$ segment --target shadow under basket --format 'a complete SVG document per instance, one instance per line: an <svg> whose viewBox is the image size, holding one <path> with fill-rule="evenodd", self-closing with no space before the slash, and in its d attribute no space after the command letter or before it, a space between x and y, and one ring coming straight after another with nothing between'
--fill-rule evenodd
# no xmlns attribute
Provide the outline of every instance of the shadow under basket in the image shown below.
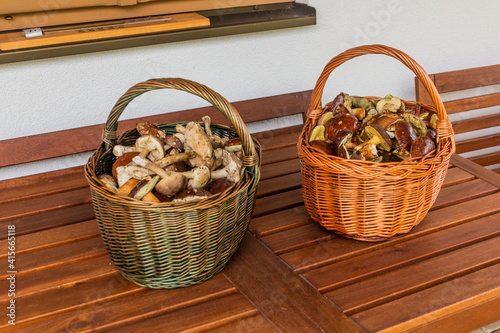
<svg viewBox="0 0 500 333"><path fill-rule="evenodd" d="M154 79L135 85L123 95L112 110L105 127L103 143L92 155L85 167L85 175L89 183L96 217L101 235L111 260L124 277L143 287L156 288L174 288L191 286L207 280L223 269L238 247L244 235L253 211L256 189L260 176L260 144L251 138L245 125L234 107L221 96L207 87L195 82L182 79ZM240 137L244 153L242 158L244 169L241 180L224 192L196 201L169 203L148 203L117 194L103 186L97 177L102 174L111 174L112 165L116 158L112 152L114 144L133 145L139 134L135 129L124 132L119 138L115 138L118 118L130 101L146 91L163 88L182 90L206 99L230 120L231 126L211 124L213 134L229 138ZM168 134L174 133L176 123L163 123L157 125Z"/></svg>
<svg viewBox="0 0 500 333"><path fill-rule="evenodd" d="M423 220L438 195L447 172L451 156L455 150L452 127L449 121L442 101L433 83L423 69L410 57L398 50L380 45L368 45L347 50L331 60L324 69L313 91L311 103L306 121L298 143L299 156L301 160L304 203L311 218L327 229L347 237L364 241L384 241L409 232ZM324 86L331 72L347 60L366 54L384 54L396 58L413 71L421 80L432 98L435 108L427 105L422 105L422 112L429 110L437 113L439 119L437 123L436 136L437 147L435 151L421 158L398 162L376 162L351 160L320 153L309 144L310 133L323 113L321 101ZM410 108L415 106L415 102L403 101Z"/></svg>

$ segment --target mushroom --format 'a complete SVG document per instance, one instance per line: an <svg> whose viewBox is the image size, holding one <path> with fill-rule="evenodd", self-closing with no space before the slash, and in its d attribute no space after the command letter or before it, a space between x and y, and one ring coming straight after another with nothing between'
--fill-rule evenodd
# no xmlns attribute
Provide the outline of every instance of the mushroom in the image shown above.
<svg viewBox="0 0 500 333"><path fill-rule="evenodd" d="M209 168L206 166L201 166L192 170L184 172L168 172L166 171L156 164L145 159L139 156L134 157L134 162L152 171L158 175L163 179L157 186L167 178L173 175L181 175L190 181L189 185L193 187L202 187L209 181L211 176ZM157 188L158 191L163 194L168 195L161 191Z"/></svg>
<svg viewBox="0 0 500 333"><path fill-rule="evenodd" d="M335 156L336 156L348 159L349 158L349 154L348 149L356 147L355 146L355 144L351 142L353 133L349 130L345 129L338 132L332 144Z"/></svg>
<svg viewBox="0 0 500 333"><path fill-rule="evenodd" d="M226 150L233 152L237 155L237 157L241 159L243 154L243 149L242 145L241 140L240 138L236 137L225 142L224 147Z"/></svg>
<svg viewBox="0 0 500 333"><path fill-rule="evenodd" d="M328 155L334 155L334 151L330 144L325 141L318 140L314 140L310 142L310 144L311 146L323 152Z"/></svg>
<svg viewBox="0 0 500 333"><path fill-rule="evenodd" d="M427 128L423 120L416 116L410 113L405 113L404 112L403 117L407 122L411 124L411 125L414 129L418 137L419 136L425 136L427 132Z"/></svg>
<svg viewBox="0 0 500 333"><path fill-rule="evenodd" d="M161 140L164 141L165 137L166 139L166 134L164 130L160 129L157 124L153 124L146 122L141 122L136 124L136 127L137 131L142 135L140 136L150 135L156 137Z"/></svg>
<svg viewBox="0 0 500 333"><path fill-rule="evenodd" d="M412 157L421 157L426 155L433 151L436 147L432 139L431 139L427 136L418 136L414 141L411 146L410 153Z"/></svg>
<svg viewBox="0 0 500 333"><path fill-rule="evenodd" d="M163 158L165 154L164 146L162 141L156 137L151 135L145 135L140 137L136 141L136 147L140 152L140 156L145 157L149 155L150 159L154 161Z"/></svg>
<svg viewBox="0 0 500 333"><path fill-rule="evenodd" d="M211 176L212 179L226 178L236 183L240 180L241 176L242 165L242 161L233 153L226 150L222 150L222 157L224 162L223 167L225 168L212 171Z"/></svg>
<svg viewBox="0 0 500 333"><path fill-rule="evenodd" d="M187 166L184 162L184 158L183 160L181 157L182 161L175 162L171 164L164 166L163 169L167 171L182 172L187 170ZM166 156L162 160L166 158L166 157L181 154L179 150L175 148L171 148L166 152ZM154 163L159 164L157 160L156 162ZM180 156L175 157L179 159ZM193 152L188 152L191 153L196 154ZM189 157L190 158L194 156Z"/></svg>
<svg viewBox="0 0 500 333"><path fill-rule="evenodd" d="M332 114L349 112L345 105L346 99L346 95L343 93L341 93L336 96L334 100L326 104L324 108L323 109L324 112L332 112Z"/></svg>
<svg viewBox="0 0 500 333"><path fill-rule="evenodd" d="M417 137L417 135L414 130L412 126L407 122L403 120L399 120L395 125L395 137L400 147L402 147L404 150L409 151L413 142Z"/></svg>
<svg viewBox="0 0 500 333"><path fill-rule="evenodd" d="M400 159L403 160L410 160L412 157L409 152L409 151L403 148L404 147L399 147L395 149L394 149L392 153Z"/></svg>
<svg viewBox="0 0 500 333"><path fill-rule="evenodd" d="M364 156L365 160L372 160L378 157L377 148L378 147L374 144L364 144L366 145L362 145L362 146L358 151Z"/></svg>
<svg viewBox="0 0 500 333"><path fill-rule="evenodd" d="M129 196L132 190L136 187L139 182L140 181L134 178L131 178L124 184L118 189L118 193L123 194L121 195ZM147 202L160 202L160 201L152 192L148 192L145 196L143 196L141 200Z"/></svg>
<svg viewBox="0 0 500 333"><path fill-rule="evenodd" d="M364 131L369 139L361 144L353 148L357 151L360 151L364 146L372 144L376 146L385 151L390 151L392 147L392 143L391 139L385 130L381 126L374 124L365 127Z"/></svg>
<svg viewBox="0 0 500 333"><path fill-rule="evenodd" d="M113 149L113 154L118 157L119 157L125 154L125 153L134 152L140 152L140 149L139 149L134 146L129 146L119 145L115 145Z"/></svg>
<svg viewBox="0 0 500 333"><path fill-rule="evenodd" d="M326 140L325 133L325 126L321 125L317 125L311 132L309 140L309 142L317 140L321 140L322 141Z"/></svg>
<svg viewBox="0 0 500 333"><path fill-rule="evenodd" d="M148 176L139 181L130 192L129 195L131 197L140 200L153 190L159 179L159 175L152 178Z"/></svg>
<svg viewBox="0 0 500 333"><path fill-rule="evenodd" d="M207 115L202 117L202 121L204 122L205 128L205 132L207 135L214 149L224 147L224 143L223 139L218 136L213 134L210 127L211 123L211 118Z"/></svg>
<svg viewBox="0 0 500 333"><path fill-rule="evenodd" d="M377 103L376 108L379 113L388 112L396 112L401 109L403 104L401 100L397 97L393 97L392 95L388 95L383 99L379 100Z"/></svg>
<svg viewBox="0 0 500 333"><path fill-rule="evenodd" d="M213 194L221 193L225 191L229 188L235 183L226 178L219 178L221 179L217 179L213 180L204 186L204 190L205 190Z"/></svg>
<svg viewBox="0 0 500 333"><path fill-rule="evenodd" d="M196 157L196 153L193 151L186 151L188 152L184 152L175 154L171 154L166 156L161 159L154 162L157 165L162 169L168 166L178 162L182 162L192 158Z"/></svg>
<svg viewBox="0 0 500 333"><path fill-rule="evenodd" d="M110 175L106 174L101 174L103 175L99 175L98 178L105 186L106 187L112 191L118 193L117 183L114 177Z"/></svg>
<svg viewBox="0 0 500 333"><path fill-rule="evenodd" d="M192 151L196 152L197 156L189 160L190 165L198 167L204 165L210 168L213 163L213 148L209 138L205 132L200 125L194 122L187 123L186 129L184 135L185 136L184 149L186 151Z"/></svg>
<svg viewBox="0 0 500 333"><path fill-rule="evenodd" d="M354 133L358 128L358 119L354 116L349 113L343 113L341 114L337 114L330 120L326 123L325 128L325 133L326 137L333 141L336 135L339 131L343 129L347 129Z"/></svg>
<svg viewBox="0 0 500 333"><path fill-rule="evenodd" d="M120 187L132 178L139 179L145 178L146 176L155 174L153 172L143 167L136 165L129 164L125 166L117 167L116 170L118 186Z"/></svg>
<svg viewBox="0 0 500 333"><path fill-rule="evenodd" d="M366 115L366 110L363 108L353 108L355 109L351 109L352 113L357 119L361 121Z"/></svg>
<svg viewBox="0 0 500 333"><path fill-rule="evenodd" d="M116 168L127 165L132 162L133 157L139 155L139 152L127 152L129 153L125 153L119 157L118 158L113 164L112 167L112 175L117 179Z"/></svg>
<svg viewBox="0 0 500 333"><path fill-rule="evenodd" d="M203 189L197 188L189 188L184 190L175 196L172 202L184 202L203 199L208 197L211 196L211 193Z"/></svg>
<svg viewBox="0 0 500 333"><path fill-rule="evenodd" d="M167 135L164 140L164 142L169 146L178 149L179 151L183 149L183 142L177 137L173 135Z"/></svg>

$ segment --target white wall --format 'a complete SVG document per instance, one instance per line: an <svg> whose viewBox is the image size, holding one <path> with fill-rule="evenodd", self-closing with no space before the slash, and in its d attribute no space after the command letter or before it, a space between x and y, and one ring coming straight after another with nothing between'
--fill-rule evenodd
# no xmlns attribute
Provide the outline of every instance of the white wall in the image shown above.
<svg viewBox="0 0 500 333"><path fill-rule="evenodd" d="M430 1L392 0L388 1L360 0L310 0L309 4L317 9L317 25L298 28L183 42L12 64L0 65L0 140L103 123L116 100L132 85L152 77L183 77L203 83L219 92L230 101L235 101L285 93L312 89L325 64L335 55L352 46L379 43L398 48L411 56L430 73L495 64L500 61L500 2L488 0L464 1L450 0ZM397 61L387 57L370 55L349 61L333 72L325 90L325 99L332 99L340 90L352 94L381 96L390 93L409 100L414 99L413 74ZM193 108L206 105L203 101L184 93L173 91L155 91L142 96L134 101L123 114L122 119ZM83 164L88 154L0 169L0 179L4 179Z"/></svg>

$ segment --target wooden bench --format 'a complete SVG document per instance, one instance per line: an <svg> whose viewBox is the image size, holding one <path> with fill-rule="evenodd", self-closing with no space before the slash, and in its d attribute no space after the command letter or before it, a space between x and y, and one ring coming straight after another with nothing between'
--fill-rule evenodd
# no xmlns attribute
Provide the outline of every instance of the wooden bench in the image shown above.
<svg viewBox="0 0 500 333"><path fill-rule="evenodd" d="M310 219L303 204L301 171L296 146L301 128L300 117L307 108L311 94L307 91L233 103L247 124L283 116L299 117L299 124L252 134L263 146L262 174L252 220L238 251L223 271L204 283L193 287L168 290L142 288L124 279L110 261L98 230L88 187L81 166L2 181L0 185L0 265L0 306L6 309L13 298L6 291L13 287L8 279L14 268L15 282L16 326L11 326L6 315L0 322L0 331L13 330L31 332L65 331L136 332L184 331L197 332L343 332L434 332L449 331L466 333L499 320L500 294L500 175L458 156L454 156L440 196L422 223L407 235L383 243L367 243L345 238L328 231ZM101 142L101 125L0 142L1 164L6 166L91 151ZM119 131L132 127L138 120L155 122L197 120L207 113L217 122L225 122L213 108L209 107L120 122ZM8 267L8 225L15 225L16 254L13 268ZM53 145L63 136L68 144L63 146ZM21 146L25 153L16 153Z"/></svg>
<svg viewBox="0 0 500 333"><path fill-rule="evenodd" d="M454 131L457 136L456 153L461 154L467 153L469 159L481 165L489 167L500 174L500 135L500 130L487 132L487 130L500 125L500 89L496 89L492 86L500 84L500 65L489 66L432 74L430 76L440 94L453 93L457 94L470 92L468 97L452 97L449 101L443 98L446 109L452 121ZM429 95L419 80L415 78L416 101L432 105ZM477 109L492 108L491 110L478 116ZM482 149L490 149L491 152L482 153ZM470 133L470 132L481 130L480 134Z"/></svg>

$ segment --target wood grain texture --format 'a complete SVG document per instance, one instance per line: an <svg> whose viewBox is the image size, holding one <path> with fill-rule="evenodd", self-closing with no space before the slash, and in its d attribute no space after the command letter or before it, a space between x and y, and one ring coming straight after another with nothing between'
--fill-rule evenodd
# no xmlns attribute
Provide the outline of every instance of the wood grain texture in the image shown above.
<svg viewBox="0 0 500 333"><path fill-rule="evenodd" d="M93 151L101 144L104 124L96 125L12 139L0 141L0 156L4 156L0 162L0 167L24 163L85 152ZM306 111L311 92L309 91L300 92L236 102L232 103L241 115L244 122L248 123L280 117L301 114ZM184 121L200 121L204 115L209 115L214 123L229 124L222 114L213 107L204 107L195 109L119 121L118 132L133 128L137 122L162 123ZM264 142L283 141L282 137L274 137L268 134ZM103 122L108 115L103 115ZM290 146L290 141L286 142ZM299 132L296 135L298 139Z"/></svg>

